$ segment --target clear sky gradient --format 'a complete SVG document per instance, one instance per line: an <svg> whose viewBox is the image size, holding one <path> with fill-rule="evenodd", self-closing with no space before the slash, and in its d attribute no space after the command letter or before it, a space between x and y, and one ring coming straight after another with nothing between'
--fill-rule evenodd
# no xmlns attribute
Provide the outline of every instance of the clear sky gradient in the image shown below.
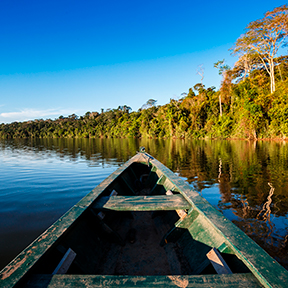
<svg viewBox="0 0 288 288"><path fill-rule="evenodd" d="M0 58L0 123L38 119L57 118L61 115L66 116L72 114L83 115L88 111L95 111L127 105L136 111L150 98L157 100L157 104L162 105L168 103L171 98L177 99L191 87L200 82L201 78L197 73L200 64L204 69L204 83L206 87L214 86L218 88L221 80L217 70L212 65L223 58L231 67L237 59L232 57L228 51L243 32L248 23L263 17L265 12L286 3L278 0L209 1L169 0L124 1L98 0L91 1L55 0L44 1L34 0L0 0Z"/></svg>

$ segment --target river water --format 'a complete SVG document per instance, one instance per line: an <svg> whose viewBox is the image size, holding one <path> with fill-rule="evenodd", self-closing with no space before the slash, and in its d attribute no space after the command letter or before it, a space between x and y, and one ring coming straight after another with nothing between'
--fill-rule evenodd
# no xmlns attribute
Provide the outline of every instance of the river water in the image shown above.
<svg viewBox="0 0 288 288"><path fill-rule="evenodd" d="M153 156L190 184L192 188L205 198L216 208L254 240L288 270L288 142L266 142L230 141L126 139L20 139L18 140L0 140L0 269L13 259L16 255L71 207L138 151L140 146L145 146L147 152Z"/></svg>

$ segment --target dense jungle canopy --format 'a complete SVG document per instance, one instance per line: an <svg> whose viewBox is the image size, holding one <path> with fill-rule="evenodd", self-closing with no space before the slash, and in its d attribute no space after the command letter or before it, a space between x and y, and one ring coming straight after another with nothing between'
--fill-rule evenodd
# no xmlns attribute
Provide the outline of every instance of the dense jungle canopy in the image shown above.
<svg viewBox="0 0 288 288"><path fill-rule="evenodd" d="M99 137L150 137L166 138L170 137L181 138L243 138L247 139L282 138L288 137L288 56L281 56L277 56L280 48L283 55L284 48L287 43L288 29L288 6L284 5L264 14L264 18L252 22L247 26L244 34L240 36L231 50L238 58L233 68L225 65L225 60L218 61L214 65L222 76L222 81L219 91L214 87L206 87L201 83L197 83L185 93L181 99L171 99L169 103L162 106L156 105L156 100L150 99L137 111L130 112L131 108L126 105L104 111L99 112L88 112L84 115L79 117L74 114L67 117L61 116L54 120L38 120L23 122L16 122L0 125L0 138L19 138L38 137L42 138L59 137L67 138L78 137L94 138Z"/></svg>

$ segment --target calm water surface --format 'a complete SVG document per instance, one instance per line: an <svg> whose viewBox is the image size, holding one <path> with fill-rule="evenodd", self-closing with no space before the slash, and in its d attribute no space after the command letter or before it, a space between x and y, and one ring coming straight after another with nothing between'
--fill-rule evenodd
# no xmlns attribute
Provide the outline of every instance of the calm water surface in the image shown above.
<svg viewBox="0 0 288 288"><path fill-rule="evenodd" d="M288 144L275 142L220 141L120 139L36 139L32 140L0 140L0 270L42 232L97 185L137 152L140 146L145 146L147 151L189 183L193 188L260 245L273 257L288 269L288 169Z"/></svg>

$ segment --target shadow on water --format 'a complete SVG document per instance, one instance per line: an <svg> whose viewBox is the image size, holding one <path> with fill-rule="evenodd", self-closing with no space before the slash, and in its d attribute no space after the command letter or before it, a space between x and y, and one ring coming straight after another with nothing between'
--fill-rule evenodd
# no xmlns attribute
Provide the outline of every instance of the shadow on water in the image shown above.
<svg viewBox="0 0 288 288"><path fill-rule="evenodd" d="M118 139L21 139L17 140L0 140L0 157L7 159L1 165L6 165L9 158L27 158L28 162L37 159L44 160L54 159L57 166L61 161L69 164L63 168L63 173L74 163L83 163L72 167L76 174L68 175L65 184L69 190L83 185L83 175L96 168L101 168L99 181L86 180L96 185L105 177L135 154L141 145L146 147L146 151L157 158L161 162L189 183L193 189L199 193L261 246L288 270L288 220L287 216L288 206L288 144L280 142L218 141L190 140ZM49 213L53 214L54 221L66 210L59 210L50 208L44 211L38 210L35 220L40 219L44 214L49 218ZM71 199L71 194L62 195L59 200L60 191L51 198L51 202L67 201L70 199L70 205L77 203L76 198ZM29 237L29 241L51 224L46 222L38 226L34 234ZM17 246L6 258L13 258L21 249ZM15 228L5 239L14 242ZM46 169L47 162L42 162L37 171ZM5 228L0 220L0 231L4 229L7 234L7 220ZM57 190L53 177L50 184ZM79 199L89 192L84 190ZM5 183L5 179L1 179L3 186L10 183ZM75 175L79 175L78 182L75 182ZM2 212L0 204L0 214L9 215ZM13 205L13 198L11 197L11 205ZM84 163L87 170L82 167ZM1 262L0 266L7 264ZM0 192L0 198L4 195ZM13 211L17 214L21 212Z"/></svg>

